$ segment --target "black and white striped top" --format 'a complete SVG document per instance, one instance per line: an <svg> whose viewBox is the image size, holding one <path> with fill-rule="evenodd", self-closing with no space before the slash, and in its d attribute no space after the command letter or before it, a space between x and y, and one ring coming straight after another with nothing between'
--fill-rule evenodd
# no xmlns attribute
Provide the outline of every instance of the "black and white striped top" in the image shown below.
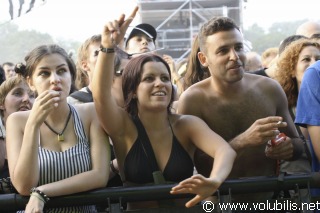
<svg viewBox="0 0 320 213"><path fill-rule="evenodd" d="M90 150L89 142L84 130L83 125L77 112L74 107L70 105L74 122L74 128L78 141L76 145L63 152L59 152L43 149L39 143L39 150L38 159L40 167L40 174L39 185L43 185L49 183L56 182L92 169L91 161ZM97 212L95 206L78 206L74 207L66 207L62 208L46 209L46 212L75 212L80 213L93 212Z"/></svg>

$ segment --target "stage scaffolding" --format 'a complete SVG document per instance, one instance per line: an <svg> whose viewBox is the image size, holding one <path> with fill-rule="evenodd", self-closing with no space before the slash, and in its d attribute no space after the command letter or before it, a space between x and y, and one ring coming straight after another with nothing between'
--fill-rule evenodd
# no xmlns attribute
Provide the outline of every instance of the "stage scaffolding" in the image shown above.
<svg viewBox="0 0 320 213"><path fill-rule="evenodd" d="M196 36L202 24L215 16L226 16L231 18L242 28L242 22L243 0L139 0L138 4L140 8L141 22L148 23L154 26L158 32L157 47L164 48L160 53L168 54L179 61L184 58L189 54L193 38Z"/></svg>

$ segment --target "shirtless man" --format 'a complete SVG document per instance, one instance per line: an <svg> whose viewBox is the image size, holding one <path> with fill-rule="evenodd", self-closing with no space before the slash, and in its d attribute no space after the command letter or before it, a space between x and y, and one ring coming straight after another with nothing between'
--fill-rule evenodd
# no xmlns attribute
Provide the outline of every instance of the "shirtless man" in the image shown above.
<svg viewBox="0 0 320 213"><path fill-rule="evenodd" d="M228 178L234 178L258 176L268 176L276 174L277 167L277 163L276 159L293 160L299 157L303 148L302 142L299 138L289 113L287 101L286 97L281 87L275 80L261 76L245 73L244 67L246 60L243 41L243 36L238 27L231 18L223 17L215 17L203 25L199 33L200 51L198 55L201 64L209 69L212 76L204 80L193 85L184 92L179 99L178 112L182 114L190 114L195 115L203 119L211 129L223 137L233 148L238 153L232 171ZM207 176L213 160L200 151L196 155L196 167L199 173ZM277 136L279 132L283 132L288 136L286 140L278 145L273 147L268 147L267 142Z"/></svg>

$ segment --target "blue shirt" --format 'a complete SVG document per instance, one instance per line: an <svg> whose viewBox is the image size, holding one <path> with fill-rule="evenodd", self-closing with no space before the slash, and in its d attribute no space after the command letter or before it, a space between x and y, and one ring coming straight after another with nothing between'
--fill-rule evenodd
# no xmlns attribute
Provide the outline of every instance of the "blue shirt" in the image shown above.
<svg viewBox="0 0 320 213"><path fill-rule="evenodd" d="M299 93L298 97L295 122L298 126L307 127L307 125L320 126L320 61L318 61L306 69L306 71L304 74ZM310 150L312 157L312 172L320 172L320 166L319 161L316 156L311 142L310 145ZM320 190L318 189L316 190L312 190L313 195L320 195Z"/></svg>
<svg viewBox="0 0 320 213"><path fill-rule="evenodd" d="M320 126L320 61L317 62L310 66L306 71L304 75L299 93L297 104L297 109L295 123L301 126L306 127L307 125Z"/></svg>

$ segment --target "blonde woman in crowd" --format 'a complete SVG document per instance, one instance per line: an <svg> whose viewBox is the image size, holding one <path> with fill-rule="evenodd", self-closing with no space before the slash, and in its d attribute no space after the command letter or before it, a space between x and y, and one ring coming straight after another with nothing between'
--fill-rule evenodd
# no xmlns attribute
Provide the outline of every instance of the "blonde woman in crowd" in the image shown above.
<svg viewBox="0 0 320 213"><path fill-rule="evenodd" d="M1 134L2 138L1 145L1 160L3 167L1 170L0 177L5 178L9 177L8 163L7 161L5 143L6 136L4 127L6 123L8 116L14 112L19 111L25 111L30 110L33 104L34 100L34 93L30 89L26 81L20 76L16 75L10 78L9 78L2 83L0 87L0 107L1 121L3 125L3 128L1 128Z"/></svg>

